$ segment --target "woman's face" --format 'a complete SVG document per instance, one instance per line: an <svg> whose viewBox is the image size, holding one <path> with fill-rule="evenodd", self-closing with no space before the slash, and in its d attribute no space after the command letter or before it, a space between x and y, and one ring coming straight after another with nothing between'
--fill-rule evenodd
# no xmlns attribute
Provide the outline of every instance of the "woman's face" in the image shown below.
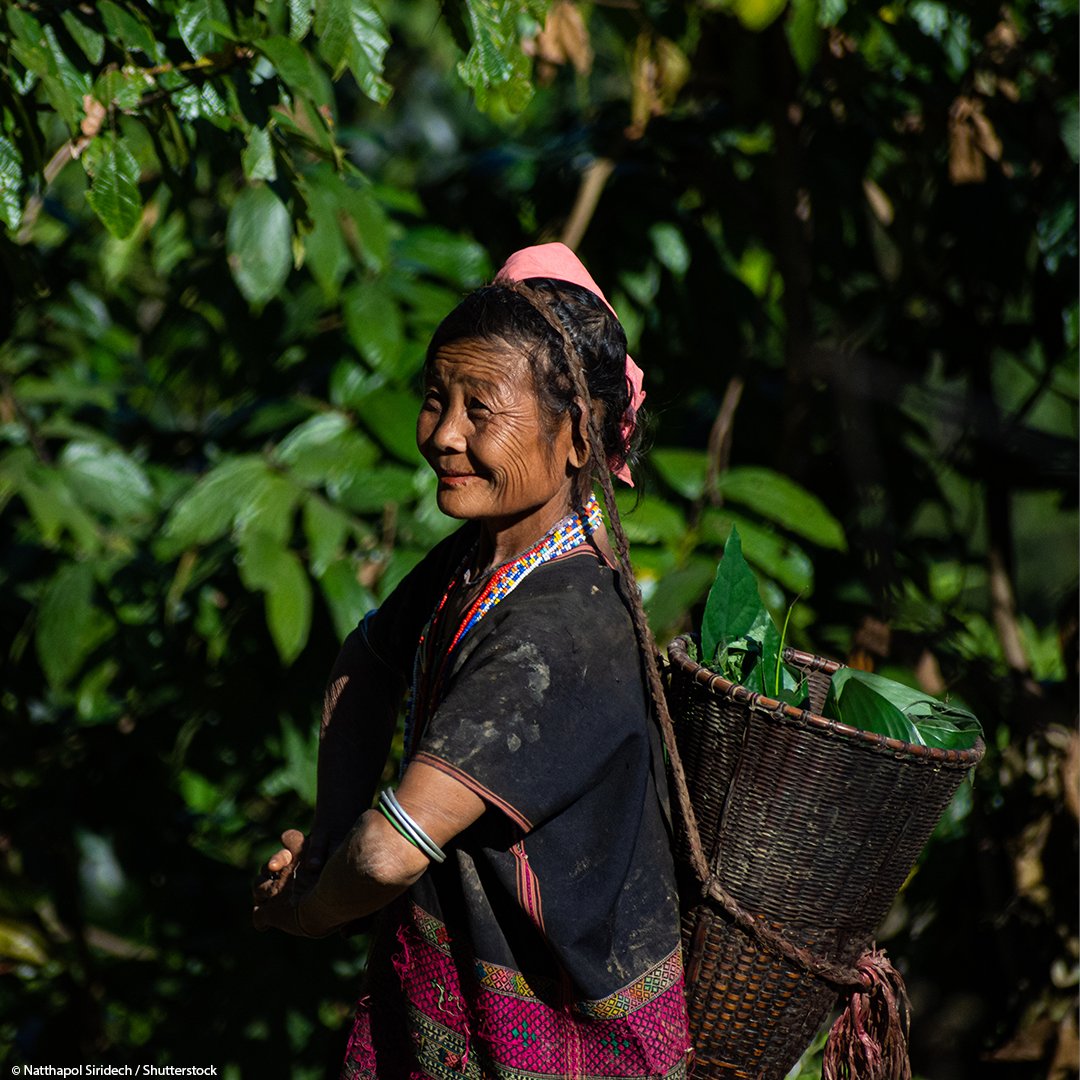
<svg viewBox="0 0 1080 1080"><path fill-rule="evenodd" d="M417 446L438 477L438 505L449 517L482 520L494 532L513 530L514 541L526 547L569 511L573 477L582 460L572 440L569 419L564 419L553 439L545 428L529 363L520 351L499 340L470 339L448 343L439 349L426 373L425 397L417 422Z"/></svg>

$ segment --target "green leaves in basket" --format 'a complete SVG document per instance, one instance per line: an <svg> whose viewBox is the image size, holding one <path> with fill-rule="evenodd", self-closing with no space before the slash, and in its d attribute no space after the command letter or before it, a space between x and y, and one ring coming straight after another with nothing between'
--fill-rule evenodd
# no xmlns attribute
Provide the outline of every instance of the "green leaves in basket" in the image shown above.
<svg viewBox="0 0 1080 1080"><path fill-rule="evenodd" d="M850 668L843 668L833 675L823 711L825 716L834 718L853 727L924 746L960 750L971 748L982 733L981 725L971 712L954 704L942 702L916 689L872 673Z"/></svg>
<svg viewBox="0 0 1080 1080"><path fill-rule="evenodd" d="M756 578L742 554L741 542L737 529L733 527L706 603L701 632L701 657L706 665L726 678L756 692L794 704L802 703L799 682L780 660L783 644L780 634L760 598Z"/></svg>

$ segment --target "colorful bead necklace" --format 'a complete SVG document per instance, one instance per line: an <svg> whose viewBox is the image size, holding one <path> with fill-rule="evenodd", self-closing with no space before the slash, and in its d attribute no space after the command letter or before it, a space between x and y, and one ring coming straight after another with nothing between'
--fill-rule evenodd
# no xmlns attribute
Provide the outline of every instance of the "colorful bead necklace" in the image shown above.
<svg viewBox="0 0 1080 1080"><path fill-rule="evenodd" d="M582 545L603 522L602 512L594 495L590 495L580 513L576 511L561 520L542 538L526 551L495 569L480 594L467 610L441 661L437 678L425 687L423 657L424 647L450 596L461 581L468 581L465 570L475 551L469 553L455 572L421 637L417 648L412 684L407 705L405 740L406 758L411 755L415 718L420 711L427 713L429 704L438 700L439 691L452 654L471 629L491 610L507 597L536 568Z"/></svg>

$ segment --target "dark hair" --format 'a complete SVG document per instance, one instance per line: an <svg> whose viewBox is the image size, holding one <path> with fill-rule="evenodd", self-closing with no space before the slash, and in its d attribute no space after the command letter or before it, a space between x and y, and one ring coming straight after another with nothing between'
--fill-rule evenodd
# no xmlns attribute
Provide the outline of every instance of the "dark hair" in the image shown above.
<svg viewBox="0 0 1080 1080"><path fill-rule="evenodd" d="M521 282L497 282L472 292L445 318L435 332L427 351L428 364L443 345L466 339L498 339L524 352L529 360L537 396L550 433L554 434L564 416L569 415L576 438L581 422L580 398L573 364L577 358L585 378L600 437L600 458L613 472L632 460L640 443L641 415L628 416L630 401L625 372L626 337L616 317L596 294L576 284L553 278L531 278ZM575 495L583 498L591 484L590 469L583 469ZM622 431L624 417L633 421L631 435L625 438Z"/></svg>

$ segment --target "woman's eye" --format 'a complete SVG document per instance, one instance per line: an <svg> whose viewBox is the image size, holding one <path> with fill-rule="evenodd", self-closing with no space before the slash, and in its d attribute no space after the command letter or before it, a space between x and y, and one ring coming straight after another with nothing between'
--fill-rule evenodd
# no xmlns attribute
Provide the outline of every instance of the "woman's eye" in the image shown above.
<svg viewBox="0 0 1080 1080"><path fill-rule="evenodd" d="M422 404L422 409L426 411L437 411L441 410L442 404L440 396L437 391L430 389L425 392Z"/></svg>
<svg viewBox="0 0 1080 1080"><path fill-rule="evenodd" d="M470 412L490 412L489 406L484 402L477 398L473 398L468 401L467 407Z"/></svg>

